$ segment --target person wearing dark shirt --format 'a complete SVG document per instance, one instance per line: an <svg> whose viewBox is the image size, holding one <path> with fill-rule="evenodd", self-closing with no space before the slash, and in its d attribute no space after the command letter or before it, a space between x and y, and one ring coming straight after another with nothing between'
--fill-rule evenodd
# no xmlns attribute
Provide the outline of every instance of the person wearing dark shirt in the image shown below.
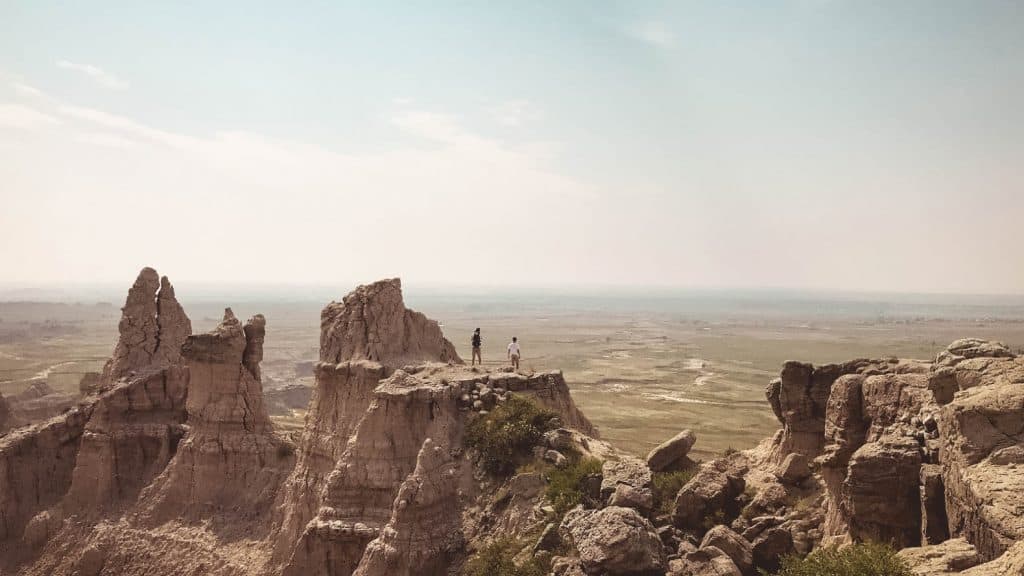
<svg viewBox="0 0 1024 576"><path fill-rule="evenodd" d="M472 358L471 365L475 365L478 360L482 366L481 346L482 340L480 332L480 328L476 328L471 338L472 350Z"/></svg>

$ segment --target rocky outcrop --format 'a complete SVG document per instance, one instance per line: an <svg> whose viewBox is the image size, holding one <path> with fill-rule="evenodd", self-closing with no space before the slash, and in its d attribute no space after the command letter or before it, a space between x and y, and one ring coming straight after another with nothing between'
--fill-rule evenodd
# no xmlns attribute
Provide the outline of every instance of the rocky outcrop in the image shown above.
<svg viewBox="0 0 1024 576"><path fill-rule="evenodd" d="M120 336L112 356L105 366L100 380L106 385L144 369L160 368L172 364L180 363L180 349L185 340L191 333L191 324L177 300L172 286L166 277L161 278L154 269L146 267L142 270L128 294L119 325Z"/></svg>
<svg viewBox="0 0 1024 576"><path fill-rule="evenodd" d="M306 527L288 562L285 574L319 574L331 576L350 574L358 564L368 543L379 536L382 529L392 516L392 507L401 484L414 469L422 445L428 437L441 446L462 447L463 420L458 403L463 391L458 387L430 378L430 373L411 374L399 369L374 389L372 402L354 430L345 451L327 477L317 515ZM401 426L395 426L395 414L401 414Z"/></svg>
<svg viewBox="0 0 1024 576"><path fill-rule="evenodd" d="M408 309L404 306L400 280L396 278L358 287L339 302L331 302L321 313L321 332L320 361L336 363L351 360L366 360L375 361L390 367L397 367L420 362L462 362L451 343L445 339L437 322L426 318L423 314Z"/></svg>
<svg viewBox="0 0 1024 576"><path fill-rule="evenodd" d="M12 431L0 439L0 551L11 555L21 547L20 540L29 521L38 514L59 503L71 485L78 449L89 415L89 409L75 409L44 423Z"/></svg>
<svg viewBox="0 0 1024 576"><path fill-rule="evenodd" d="M266 318L261 314L257 314L248 321L243 328L246 344L243 353L242 363L256 381L262 383L260 368L260 364L263 359L263 347L266 329Z"/></svg>
<svg viewBox="0 0 1024 576"><path fill-rule="evenodd" d="M419 453L415 470L402 484L392 507L392 516L377 538L369 543L353 576L445 576L463 548L458 488L459 464L453 461L447 449L426 439Z"/></svg>
<svg viewBox="0 0 1024 576"><path fill-rule="evenodd" d="M92 407L78 453L72 484L63 505L66 513L92 517L134 502L140 491L159 475L176 452L178 444L184 434L185 404L188 388L188 370L181 366L170 366L155 372L144 371L144 375L118 382L98 397Z"/></svg>
<svg viewBox="0 0 1024 576"><path fill-rule="evenodd" d="M22 544L17 557L25 556L62 529L64 517L77 517L78 522L91 522L103 515L133 503L137 495L163 468L173 455L182 434L188 371L180 365L176 345L190 330L189 322L175 299L170 283L148 268L143 270L130 290L119 326L120 339L101 379L103 383L77 407L41 425L30 427L4 438L6 444L0 447L0 459L11 471L0 475L10 485L0 487L7 500L0 507L5 526L0 539ZM37 389L46 398L45 390Z"/></svg>
<svg viewBox="0 0 1024 576"><path fill-rule="evenodd" d="M316 383L306 420L305 427L298 447L296 466L285 482L275 507L281 518L275 522L277 533L274 558L281 563L290 557L295 543L319 508L327 475L332 471L346 449L351 434L368 409L373 397L373 391L385 374L385 368L378 363L367 361L355 361L336 364L322 362L316 365Z"/></svg>
<svg viewBox="0 0 1024 576"><path fill-rule="evenodd" d="M979 385L958 392L953 400L942 408L939 425L946 510L951 534L962 535L975 545L984 559L991 560L1005 552L1013 543L1024 539L1024 476L1021 469L1024 464L1024 383L998 381L1009 369L1024 369L1024 361L1018 358L998 364L1010 363L1015 366L1001 366L1000 375L994 380L986 373Z"/></svg>
<svg viewBox="0 0 1024 576"><path fill-rule="evenodd" d="M915 364L891 364L881 373L845 375L835 382L827 407L824 454L818 459L829 497L825 532L831 536L847 536L856 541L870 540L888 542L899 547L920 545L922 528L921 466L933 458L925 443L935 441L927 436L922 417L939 409L929 389L923 367Z"/></svg>
<svg viewBox="0 0 1024 576"><path fill-rule="evenodd" d="M155 524L170 518L201 519L217 515L231 517L224 524L237 528L240 521L251 521L267 511L281 481L293 465L292 448L274 434L263 403L261 386L255 375L259 373L258 366L250 364L262 357L263 316L255 316L244 328L229 308L225 310L223 321L211 333L189 336L181 350L189 366L190 378L186 407L188 432L178 447L174 458L160 476L147 488L140 516L146 523Z"/></svg>
<svg viewBox="0 0 1024 576"><path fill-rule="evenodd" d="M487 388L517 393L529 396L537 400L545 407L557 413L565 426L572 428L594 438L600 437L597 429L574 403L567 384L561 371L550 371L526 375L517 373L500 372L489 374L484 378L471 377L474 382L480 382Z"/></svg>
<svg viewBox="0 0 1024 576"><path fill-rule="evenodd" d="M572 543L579 554L584 572L589 575L606 574L612 576L644 576L664 573L666 566L665 554L659 537L653 526L634 509L611 506L598 510L574 509L565 516L560 528L563 538Z"/></svg>
<svg viewBox="0 0 1024 576"><path fill-rule="evenodd" d="M933 392L938 403L944 405L953 400L956 392L982 385L997 384L1024 384L1024 370L1019 363L1014 361L1015 356L1007 346L998 342L992 342L971 338L956 341L938 355L929 374L929 387Z"/></svg>
<svg viewBox="0 0 1024 576"><path fill-rule="evenodd" d="M839 377L848 374L875 372L884 368L888 362L860 359L840 364L830 364L816 367L810 364L791 361L784 363L780 378L771 382L766 392L769 403L783 427L783 432L774 451L774 458L778 464L789 454L798 453L811 458L818 456L824 448L824 434L827 405L833 385Z"/></svg>
<svg viewBox="0 0 1024 576"><path fill-rule="evenodd" d="M16 426L16 421L13 415L8 401L0 393L0 435L4 434L8 431Z"/></svg>

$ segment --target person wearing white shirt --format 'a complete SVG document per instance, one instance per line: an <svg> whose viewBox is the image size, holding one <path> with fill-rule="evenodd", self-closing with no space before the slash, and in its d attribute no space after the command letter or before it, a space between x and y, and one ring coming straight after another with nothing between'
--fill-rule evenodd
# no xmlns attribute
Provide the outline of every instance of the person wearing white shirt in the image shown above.
<svg viewBox="0 0 1024 576"><path fill-rule="evenodd" d="M517 370L519 369L520 359L521 354L519 345L516 337L512 337L512 341L508 346L507 350L508 352L508 356L514 369Z"/></svg>

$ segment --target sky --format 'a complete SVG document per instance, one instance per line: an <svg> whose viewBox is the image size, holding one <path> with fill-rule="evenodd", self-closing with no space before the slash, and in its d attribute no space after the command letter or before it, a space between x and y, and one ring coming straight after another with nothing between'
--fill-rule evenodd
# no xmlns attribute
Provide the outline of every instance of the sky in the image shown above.
<svg viewBox="0 0 1024 576"><path fill-rule="evenodd" d="M700 2L69 2L0 0L0 283L128 282L147 264L177 280L250 285L354 283L401 275L407 282L491 286L652 286L1024 294L1024 7L1018 2L976 1L764 0Z"/></svg>

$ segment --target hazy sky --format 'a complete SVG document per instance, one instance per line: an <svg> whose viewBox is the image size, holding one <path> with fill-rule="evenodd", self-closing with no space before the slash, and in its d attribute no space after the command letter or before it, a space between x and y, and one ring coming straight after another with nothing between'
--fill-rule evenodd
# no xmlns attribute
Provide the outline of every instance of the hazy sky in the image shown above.
<svg viewBox="0 0 1024 576"><path fill-rule="evenodd" d="M0 282L129 282L143 264L176 279L240 283L351 283L398 275L412 282L471 284L618 284L949 292L1024 293L1024 6L1020 2L819 0L639 3L579 2L32 2L0 1Z"/></svg>

